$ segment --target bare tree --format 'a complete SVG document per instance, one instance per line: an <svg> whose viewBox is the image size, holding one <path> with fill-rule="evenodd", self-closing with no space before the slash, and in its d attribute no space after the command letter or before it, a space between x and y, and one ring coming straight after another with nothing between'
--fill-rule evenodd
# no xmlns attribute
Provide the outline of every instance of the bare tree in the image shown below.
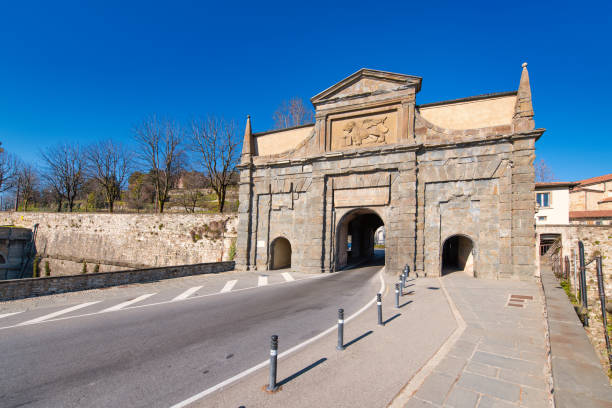
<svg viewBox="0 0 612 408"><path fill-rule="evenodd" d="M549 168L544 159L540 159L540 161L534 164L535 174L535 182L550 182L556 179L552 169Z"/></svg>
<svg viewBox="0 0 612 408"><path fill-rule="evenodd" d="M126 183L131 163L132 155L122 144L114 142L111 140L107 140L92 144L86 151L87 166L88 174L92 179L96 181L101 188L110 213L113 212L115 201L121 198L121 192Z"/></svg>
<svg viewBox="0 0 612 408"><path fill-rule="evenodd" d="M19 166L17 177L17 186L18 188L17 193L23 204L23 210L28 211L28 205L33 202L38 191L39 178L37 172L31 165L22 163Z"/></svg>
<svg viewBox="0 0 612 408"><path fill-rule="evenodd" d="M150 172L156 195L157 212L163 213L165 203L169 200L169 192L178 179L181 171L185 164L185 153L182 147L183 137L183 132L179 125L169 120L160 121L154 116L145 120L135 128L135 138L140 147L140 159L150 167Z"/></svg>
<svg viewBox="0 0 612 408"><path fill-rule="evenodd" d="M180 201L187 213L194 213L198 204L204 197L202 190L208 184L205 176L198 172L193 171L189 172L184 172L181 176L182 191L180 193Z"/></svg>
<svg viewBox="0 0 612 408"><path fill-rule="evenodd" d="M44 175L46 182L58 195L63 200L67 201L70 213L73 211L75 200L84 182L84 171L85 163L81 149L77 144L61 144L56 146L48 148L46 151L42 152L42 156L47 165L47 170ZM61 210L61 200L58 208Z"/></svg>
<svg viewBox="0 0 612 408"><path fill-rule="evenodd" d="M308 124L314 122L314 112L312 108L306 106L301 98L297 97L293 97L288 101L283 101L272 117L275 123L275 129L281 129Z"/></svg>
<svg viewBox="0 0 612 408"><path fill-rule="evenodd" d="M16 178L18 170L18 162L16 157L6 152L0 146L0 193L3 193L11 189L15 186Z"/></svg>
<svg viewBox="0 0 612 408"><path fill-rule="evenodd" d="M192 150L200 155L201 163L210 180L211 187L217 195L217 199L219 212L223 212L225 203L227 188L232 180L232 174L237 163L240 153L238 149L239 144L237 140L236 127L235 122L228 122L210 115L206 120L196 120L192 121L190 130L191 146Z"/></svg>

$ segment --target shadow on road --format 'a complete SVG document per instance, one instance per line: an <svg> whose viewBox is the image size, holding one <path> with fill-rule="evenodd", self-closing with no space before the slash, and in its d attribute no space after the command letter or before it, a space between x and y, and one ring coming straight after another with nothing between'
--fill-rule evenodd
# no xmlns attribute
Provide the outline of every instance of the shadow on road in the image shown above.
<svg viewBox="0 0 612 408"><path fill-rule="evenodd" d="M383 325L385 325L398 317L401 316L401 313L398 313L394 315L383 322Z"/></svg>
<svg viewBox="0 0 612 408"><path fill-rule="evenodd" d="M374 331L370 330L352 340L344 345L345 348L347 348L355 343L373 333L373 332Z"/></svg>
<svg viewBox="0 0 612 408"><path fill-rule="evenodd" d="M303 374L304 374L319 365L327 361L327 358L322 358L306 367L287 377L278 383L278 386L281 386L293 380Z"/></svg>
<svg viewBox="0 0 612 408"><path fill-rule="evenodd" d="M414 301L410 300L400 305L399 308L401 308L413 302Z"/></svg>

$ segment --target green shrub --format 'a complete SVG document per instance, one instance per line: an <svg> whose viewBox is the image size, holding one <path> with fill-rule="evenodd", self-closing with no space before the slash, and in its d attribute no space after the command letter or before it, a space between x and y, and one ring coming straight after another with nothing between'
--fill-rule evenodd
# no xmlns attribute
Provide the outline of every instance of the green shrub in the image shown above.
<svg viewBox="0 0 612 408"><path fill-rule="evenodd" d="M33 278L40 277L40 257L36 256L35 255L33 262L33 269L32 276Z"/></svg>
<svg viewBox="0 0 612 408"><path fill-rule="evenodd" d="M82 274L86 274L87 272L87 262L85 261L83 261L82 271L81 272Z"/></svg>
<svg viewBox="0 0 612 408"><path fill-rule="evenodd" d="M93 273L99 273L100 268L100 264L98 263L96 263L94 267Z"/></svg>
<svg viewBox="0 0 612 408"><path fill-rule="evenodd" d="M51 272L50 268L49 263L48 261L45 261L45 267L44 265L45 272L45 276L51 276Z"/></svg>
<svg viewBox="0 0 612 408"><path fill-rule="evenodd" d="M236 239L234 238L231 243L229 250L229 260L232 261L235 259L236 253Z"/></svg>

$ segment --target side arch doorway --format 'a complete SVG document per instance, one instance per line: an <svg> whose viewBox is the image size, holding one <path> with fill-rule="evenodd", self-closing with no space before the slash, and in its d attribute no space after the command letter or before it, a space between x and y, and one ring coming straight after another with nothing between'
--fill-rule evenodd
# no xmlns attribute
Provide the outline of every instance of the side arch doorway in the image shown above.
<svg viewBox="0 0 612 408"><path fill-rule="evenodd" d="M381 217L377 213L372 210L364 208L361 208L351 211L343 216L338 223L336 230L336 258L335 267L337 271L348 266L370 261L383 265L385 258L385 238L384 223Z"/></svg>
<svg viewBox="0 0 612 408"><path fill-rule="evenodd" d="M278 237L272 242L271 249L271 269L283 269L291 267L291 259L292 251L290 242L286 238L282 237Z"/></svg>
<svg viewBox="0 0 612 408"><path fill-rule="evenodd" d="M461 271L471 276L475 276L474 263L474 243L469 237L462 235L453 235L444 241L442 253L442 269L441 274L444 275L452 272Z"/></svg>

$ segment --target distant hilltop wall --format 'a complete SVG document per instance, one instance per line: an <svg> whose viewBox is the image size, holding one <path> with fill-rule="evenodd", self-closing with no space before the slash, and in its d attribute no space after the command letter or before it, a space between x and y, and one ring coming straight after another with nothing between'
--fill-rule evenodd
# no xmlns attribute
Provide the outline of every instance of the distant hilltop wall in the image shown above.
<svg viewBox="0 0 612 408"><path fill-rule="evenodd" d="M0 212L0 225L10 225L28 228L33 228L35 224L39 224L36 239L36 251L42 259L39 263L40 276L45 276L45 262L49 263L52 277L82 273L83 262L87 262L87 269L90 274L98 263L100 272L224 261L231 260L236 236L237 218L234 214L122 214Z"/></svg>

